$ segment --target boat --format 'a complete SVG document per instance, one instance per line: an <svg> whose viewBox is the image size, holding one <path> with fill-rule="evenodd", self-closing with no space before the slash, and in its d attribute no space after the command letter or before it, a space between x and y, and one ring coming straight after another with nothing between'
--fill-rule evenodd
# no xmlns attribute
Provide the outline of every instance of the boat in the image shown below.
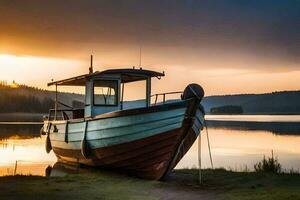
<svg viewBox="0 0 300 200"><path fill-rule="evenodd" d="M203 128L204 120L204 110L200 103L205 93L199 84L189 84L183 92L172 92L157 94L151 94L151 79L156 78L160 79L166 75L164 73L138 68L123 68L92 72L91 68L89 73L82 75L62 80L49 82L47 86L55 86L56 90L55 105L44 118L44 124L41 130L42 134L46 135L46 150L48 154L52 149L60 163L76 163L82 165L93 166L105 169L112 169L124 172L131 175L147 179L160 180L169 174L190 148ZM128 102L124 100L124 85L139 81L145 81L146 87L144 105L136 108L127 106ZM85 86L84 102L79 106L71 106L58 100L58 86ZM178 100L167 100L167 95L179 95Z"/></svg>

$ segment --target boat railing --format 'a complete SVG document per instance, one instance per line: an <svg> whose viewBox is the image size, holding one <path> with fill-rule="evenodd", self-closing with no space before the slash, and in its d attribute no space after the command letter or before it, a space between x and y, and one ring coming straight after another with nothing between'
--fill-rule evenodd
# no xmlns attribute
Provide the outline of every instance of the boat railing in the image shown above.
<svg viewBox="0 0 300 200"><path fill-rule="evenodd" d="M151 99L153 97L155 97L154 105L156 105L158 100L158 97L162 96L162 102L164 105L166 101L166 97L167 95L180 94L182 95L184 93L181 91L175 91L177 92L172 92L160 93L151 95Z"/></svg>
<svg viewBox="0 0 300 200"><path fill-rule="evenodd" d="M50 121L55 120L65 120L74 119L83 118L84 116L84 109L68 108L64 109L51 109L49 110L49 114L48 118Z"/></svg>
<svg viewBox="0 0 300 200"><path fill-rule="evenodd" d="M66 104L60 101L57 101L57 103L70 109L71 110L75 109L73 107Z"/></svg>

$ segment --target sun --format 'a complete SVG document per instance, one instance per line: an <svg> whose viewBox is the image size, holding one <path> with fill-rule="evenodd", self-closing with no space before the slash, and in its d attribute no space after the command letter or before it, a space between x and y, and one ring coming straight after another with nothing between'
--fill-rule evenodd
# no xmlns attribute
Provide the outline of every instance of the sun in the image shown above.
<svg viewBox="0 0 300 200"><path fill-rule="evenodd" d="M12 55L6 54L0 54L0 65L4 65L13 64L15 63L15 58L17 57Z"/></svg>
<svg viewBox="0 0 300 200"><path fill-rule="evenodd" d="M9 85L10 88L15 88L13 89L19 88L19 84L14 81L10 84Z"/></svg>
<svg viewBox="0 0 300 200"><path fill-rule="evenodd" d="M77 71L82 73L87 71L87 68L81 60L69 59L64 58L48 57L33 55L24 55L4 54L0 54L0 80L2 80L11 83L9 87L16 88L20 86L18 83L29 85L42 88L47 88L46 83L51 81L49 80L54 77L58 79L62 79L70 74L75 74L76 70Z"/></svg>

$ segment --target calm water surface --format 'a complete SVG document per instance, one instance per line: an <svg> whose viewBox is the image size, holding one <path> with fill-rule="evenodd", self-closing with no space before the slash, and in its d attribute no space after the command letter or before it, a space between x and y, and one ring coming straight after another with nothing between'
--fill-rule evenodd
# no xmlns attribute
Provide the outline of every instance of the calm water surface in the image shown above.
<svg viewBox="0 0 300 200"><path fill-rule="evenodd" d="M10 124L6 125L2 124L0 126L0 175L12 175L15 173L20 174L45 175L45 169L50 165L52 166L56 162L56 158L52 151L49 155L45 151L45 137L39 137L39 130L42 125L36 125L28 124L24 125Z"/></svg>
<svg viewBox="0 0 300 200"><path fill-rule="evenodd" d="M300 115L206 115L206 117L204 117L208 120L224 121L245 121L264 122L300 122Z"/></svg>
<svg viewBox="0 0 300 200"><path fill-rule="evenodd" d="M210 140L214 166L217 167L223 167L238 171L243 170L247 167L248 169L253 170L253 165L257 162L262 159L264 155L270 156L272 149L281 163L284 169L291 169L300 170L300 116L253 116L207 116L209 128L208 129ZM0 175L24 174L45 175L45 170L49 165L52 166L56 163L56 158L52 151L49 155L45 151L45 137L39 137L39 130L42 125L27 124L23 125L11 124L0 124ZM198 141L196 141L190 150L175 168L191 168L198 167ZM202 166L205 168L210 167L206 135L204 130L201 137L202 147Z"/></svg>

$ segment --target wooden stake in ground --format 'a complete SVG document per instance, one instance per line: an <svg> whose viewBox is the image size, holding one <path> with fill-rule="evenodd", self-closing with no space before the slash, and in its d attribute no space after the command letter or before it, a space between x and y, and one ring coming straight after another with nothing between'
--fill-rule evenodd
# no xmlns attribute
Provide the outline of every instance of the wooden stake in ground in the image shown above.
<svg viewBox="0 0 300 200"><path fill-rule="evenodd" d="M202 178L201 163L201 132L198 137L198 158L199 172L199 184L202 184Z"/></svg>
<svg viewBox="0 0 300 200"><path fill-rule="evenodd" d="M15 163L14 174L13 175L15 176L17 172L17 167L18 161L16 159Z"/></svg>

